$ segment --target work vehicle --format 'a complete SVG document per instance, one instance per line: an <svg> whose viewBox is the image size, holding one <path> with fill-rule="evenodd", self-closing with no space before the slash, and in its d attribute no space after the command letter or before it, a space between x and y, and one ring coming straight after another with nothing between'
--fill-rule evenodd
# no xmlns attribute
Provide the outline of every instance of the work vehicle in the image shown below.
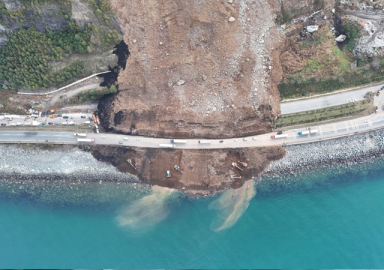
<svg viewBox="0 0 384 270"><path fill-rule="evenodd" d="M310 130L302 131L298 132L298 135L303 135L314 134L318 132L318 130L316 129L312 129L314 130L308 129Z"/></svg>
<svg viewBox="0 0 384 270"><path fill-rule="evenodd" d="M211 144L211 140L199 140L198 143L203 144Z"/></svg>
<svg viewBox="0 0 384 270"><path fill-rule="evenodd" d="M78 138L77 141L80 142L95 142L95 139L85 138Z"/></svg>
<svg viewBox="0 0 384 270"><path fill-rule="evenodd" d="M304 131L302 131L298 132L298 135L307 135L311 132L308 130Z"/></svg>
<svg viewBox="0 0 384 270"><path fill-rule="evenodd" d="M177 146L174 144L159 144L160 147L170 148L174 148Z"/></svg>
<svg viewBox="0 0 384 270"><path fill-rule="evenodd" d="M171 143L175 143L178 144L176 143L184 144L188 142L185 140L176 140L178 139L175 140L171 139Z"/></svg>
<svg viewBox="0 0 384 270"><path fill-rule="evenodd" d="M279 135L272 135L271 137L272 139L287 138L288 136L288 134L281 134Z"/></svg>
<svg viewBox="0 0 384 270"><path fill-rule="evenodd" d="M83 137L87 137L87 134L85 133L74 133L74 136Z"/></svg>

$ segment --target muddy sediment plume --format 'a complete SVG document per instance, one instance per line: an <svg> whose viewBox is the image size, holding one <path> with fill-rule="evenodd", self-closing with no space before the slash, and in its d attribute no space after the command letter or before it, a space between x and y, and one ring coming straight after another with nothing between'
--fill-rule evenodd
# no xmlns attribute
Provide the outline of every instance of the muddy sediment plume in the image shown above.
<svg viewBox="0 0 384 270"><path fill-rule="evenodd" d="M208 1L173 1L169 0L129 1L109 0L125 28L124 40L129 47L130 54L126 64L126 69L121 71L118 78L119 92L101 100L99 107L99 114L102 126L107 130L114 132L159 137L202 138L225 138L270 132L279 113L279 94L276 85L281 80L281 69L278 61L280 40L274 21L274 10L279 6L273 1L238 1L233 3Z"/></svg>
<svg viewBox="0 0 384 270"><path fill-rule="evenodd" d="M150 194L132 202L119 210L116 219L118 225L124 228L138 232L144 232L151 228L159 223L167 217L170 211L168 204L170 202L174 199L180 197L180 193L175 190L167 188L157 186L153 186Z"/></svg>
<svg viewBox="0 0 384 270"><path fill-rule="evenodd" d="M285 154L284 148L280 147L272 147L223 150L191 150L157 149L122 147L116 147L98 146L96 145L92 147L91 151L96 159L110 163L115 166L118 170L137 176L140 180L143 183L181 190L189 194L197 194L201 195L214 194L223 190L232 188L237 189L244 185L245 181L253 178L259 175L269 166L270 162L282 158ZM233 167L233 162L238 167ZM167 171L169 172L168 178Z"/></svg>
<svg viewBox="0 0 384 270"><path fill-rule="evenodd" d="M209 208L214 210L217 212L217 216L211 224L211 230L217 232L225 230L235 225L236 223L246 210L249 205L251 200L256 194L255 184L253 180L247 180L243 185L243 186L237 189L232 189L224 191L222 195L216 200L212 202L209 206Z"/></svg>

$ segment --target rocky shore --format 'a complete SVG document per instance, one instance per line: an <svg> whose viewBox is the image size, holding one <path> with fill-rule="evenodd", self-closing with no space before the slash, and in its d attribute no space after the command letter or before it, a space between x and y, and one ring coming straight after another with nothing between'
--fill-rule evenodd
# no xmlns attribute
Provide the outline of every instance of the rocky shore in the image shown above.
<svg viewBox="0 0 384 270"><path fill-rule="evenodd" d="M371 132L337 139L297 145L291 145L285 146L286 154L282 159L272 162L269 167L263 175L264 176L280 177L281 175L286 174L296 175L304 171L324 166L343 164L350 165L363 162L376 157L382 157L384 152L384 142L383 138L384 134L384 130L379 130Z"/></svg>
<svg viewBox="0 0 384 270"><path fill-rule="evenodd" d="M101 181L122 182L140 182L138 178L130 174L126 174L119 171L114 167L102 162L96 160L90 153L82 151L76 147L55 148L48 150L44 150L37 146L21 145L23 146L9 145L1 145L0 150L0 181L29 180L64 180L80 182L97 182Z"/></svg>

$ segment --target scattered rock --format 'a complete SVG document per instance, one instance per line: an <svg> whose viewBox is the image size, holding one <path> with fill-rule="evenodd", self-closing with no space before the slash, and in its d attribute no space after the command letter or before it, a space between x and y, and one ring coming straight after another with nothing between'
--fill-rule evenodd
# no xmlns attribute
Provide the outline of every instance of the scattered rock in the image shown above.
<svg viewBox="0 0 384 270"><path fill-rule="evenodd" d="M340 42L340 43L345 41L346 37L347 36L342 34L340 35L336 38L335 37L335 41Z"/></svg>
<svg viewBox="0 0 384 270"><path fill-rule="evenodd" d="M310 25L306 27L306 30L310 33L312 33L318 31L318 25Z"/></svg>
<svg viewBox="0 0 384 270"><path fill-rule="evenodd" d="M185 83L185 81L184 80L180 80L177 82L177 85L181 86L179 85L184 85Z"/></svg>

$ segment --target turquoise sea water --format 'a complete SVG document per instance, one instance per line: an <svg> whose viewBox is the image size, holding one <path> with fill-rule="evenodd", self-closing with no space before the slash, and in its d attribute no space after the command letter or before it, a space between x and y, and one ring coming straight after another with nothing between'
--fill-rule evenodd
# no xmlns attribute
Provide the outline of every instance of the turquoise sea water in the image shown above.
<svg viewBox="0 0 384 270"><path fill-rule="evenodd" d="M0 268L238 268L384 268L384 166L382 161L374 164L355 166L344 170L322 169L305 173L301 177L267 180L256 186L256 195L248 204L236 203L244 212L233 227L218 232L212 231L212 225L228 217L236 207L230 207L223 212L208 207L220 196L192 200L174 193L144 192L138 195L127 194L127 202L121 199L122 194L114 194L115 184L94 192L95 196L84 195L81 201L75 204L58 202L24 194L11 196L5 191L0 192ZM230 195L237 201L239 196ZM87 196L92 197L87 204Z"/></svg>

